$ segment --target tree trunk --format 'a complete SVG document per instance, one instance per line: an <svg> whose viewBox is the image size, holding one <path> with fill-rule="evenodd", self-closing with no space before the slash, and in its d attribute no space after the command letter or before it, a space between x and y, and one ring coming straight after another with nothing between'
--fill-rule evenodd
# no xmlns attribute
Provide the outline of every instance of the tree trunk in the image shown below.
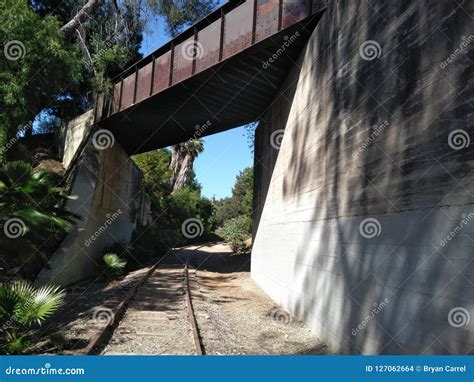
<svg viewBox="0 0 474 382"><path fill-rule="evenodd" d="M180 170L184 157L184 151L182 147L176 144L173 148L170 166L171 171L172 171L170 179L170 190L173 190L175 185L176 180Z"/></svg>
<svg viewBox="0 0 474 382"><path fill-rule="evenodd" d="M178 177L177 178L173 188L173 192L178 190L184 187L189 179L189 177L193 168L194 157L190 154L188 152L184 158L183 162L182 162Z"/></svg>

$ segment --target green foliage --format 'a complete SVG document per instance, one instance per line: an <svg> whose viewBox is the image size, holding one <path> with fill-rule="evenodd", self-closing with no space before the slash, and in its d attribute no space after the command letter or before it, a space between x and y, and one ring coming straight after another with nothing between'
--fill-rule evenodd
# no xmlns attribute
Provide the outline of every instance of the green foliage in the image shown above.
<svg viewBox="0 0 474 382"><path fill-rule="evenodd" d="M103 256L103 260L105 264L106 269L105 270L106 274L112 278L116 278L122 274L128 262L124 260L114 253L107 253Z"/></svg>
<svg viewBox="0 0 474 382"><path fill-rule="evenodd" d="M25 281L18 281L10 283L0 283L0 346L4 353L9 354L20 354L26 352L31 345L36 341L40 341L41 337L37 330L40 325L48 318L63 304L65 293L57 287L51 286L44 286L37 288L31 284Z"/></svg>
<svg viewBox="0 0 474 382"><path fill-rule="evenodd" d="M124 271L129 271L137 269L143 267L144 263L141 260L141 255L138 250L134 246L126 244L120 241L117 241L104 249L104 253L110 253L117 254L119 258L124 260L126 264Z"/></svg>
<svg viewBox="0 0 474 382"><path fill-rule="evenodd" d="M16 41L20 42L14 44L17 48L14 60L3 57L0 61L0 99L2 99L2 108L0 112L0 128L6 135L7 140L16 134L19 125L25 125L31 118L31 113L35 114L54 103L59 95L66 96L69 88L80 81L82 65L78 49L75 45L65 44L60 22L55 17L49 16L41 17L23 0L4 0L0 9L0 34L1 50L4 50L9 42Z"/></svg>
<svg viewBox="0 0 474 382"><path fill-rule="evenodd" d="M60 179L56 174L45 172L34 172L31 166L24 162L9 162L0 169L0 223L4 223L11 218L18 218L22 220L25 225L25 230L28 231L35 227L35 234L39 236L46 233L50 234L58 231L67 231L72 227L74 215L70 213L61 206L59 202L75 198L65 194L62 188L57 186Z"/></svg>
<svg viewBox="0 0 474 382"><path fill-rule="evenodd" d="M217 229L216 233L221 237L227 242L228 242L234 252L241 254L247 251L246 239L247 240L249 236L250 227L251 223L250 219L246 216L240 216L226 221L223 227Z"/></svg>
<svg viewBox="0 0 474 382"><path fill-rule="evenodd" d="M151 8L165 19L167 33L172 36L176 36L188 26L207 15L214 10L218 3L218 0L147 0L148 4Z"/></svg>
<svg viewBox="0 0 474 382"><path fill-rule="evenodd" d="M251 219L253 208L253 168L246 168L240 172L236 179L232 192L232 197L222 199L215 202L216 212L216 221L218 226L222 226L229 220L242 215Z"/></svg>
<svg viewBox="0 0 474 382"><path fill-rule="evenodd" d="M165 149L158 150L133 156L132 158L143 173L145 190L151 197L159 199L169 193L169 181L171 173L170 167L171 155L170 150Z"/></svg>

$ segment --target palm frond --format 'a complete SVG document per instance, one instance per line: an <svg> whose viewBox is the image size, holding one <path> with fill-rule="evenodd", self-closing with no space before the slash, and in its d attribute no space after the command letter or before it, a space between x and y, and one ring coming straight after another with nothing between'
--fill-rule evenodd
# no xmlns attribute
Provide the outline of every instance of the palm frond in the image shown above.
<svg viewBox="0 0 474 382"><path fill-rule="evenodd" d="M113 253L108 253L103 256L103 259L107 267L108 267L114 270L120 270L124 269L127 263L126 261L120 258L117 254Z"/></svg>

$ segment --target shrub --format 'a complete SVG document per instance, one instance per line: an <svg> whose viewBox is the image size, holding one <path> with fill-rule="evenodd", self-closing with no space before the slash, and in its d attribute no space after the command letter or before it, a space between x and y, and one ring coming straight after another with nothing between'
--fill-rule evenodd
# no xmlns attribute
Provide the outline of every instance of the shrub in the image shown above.
<svg viewBox="0 0 474 382"><path fill-rule="evenodd" d="M17 281L10 283L0 283L0 331L1 335L0 340L0 346L4 353L9 354L18 354L25 353L35 341L39 342L42 338L37 328L62 305L64 299L65 293L57 287L51 286L45 286L37 288L28 282L24 281Z"/></svg>
<svg viewBox="0 0 474 382"><path fill-rule="evenodd" d="M234 252L241 254L247 252L247 248L246 241L249 235L250 223L251 225L250 219L246 216L240 216L229 220L225 223L223 227L217 229L216 233L221 237L227 242L228 242Z"/></svg>
<svg viewBox="0 0 474 382"><path fill-rule="evenodd" d="M138 249L133 246L120 241L117 241L111 245L106 247L102 252L106 254L110 253L118 255L119 258L126 262L125 271L131 271L139 268L143 266L143 259Z"/></svg>
<svg viewBox="0 0 474 382"><path fill-rule="evenodd" d="M28 163L22 162L10 162L0 169L0 221L4 222L12 218L19 218L25 223L25 230L28 231L34 228L34 233L38 235L45 232L49 235L50 228L53 227L57 230L67 231L73 226L73 219L78 217L63 207L64 201L76 198L65 194L63 189L57 186L59 179L56 174L47 172L34 172L32 168Z"/></svg>
<svg viewBox="0 0 474 382"><path fill-rule="evenodd" d="M105 270L106 275L113 279L114 279L121 275L123 272L127 263L127 261L120 258L117 254L113 253L107 253L103 256L103 260L105 264L106 269Z"/></svg>

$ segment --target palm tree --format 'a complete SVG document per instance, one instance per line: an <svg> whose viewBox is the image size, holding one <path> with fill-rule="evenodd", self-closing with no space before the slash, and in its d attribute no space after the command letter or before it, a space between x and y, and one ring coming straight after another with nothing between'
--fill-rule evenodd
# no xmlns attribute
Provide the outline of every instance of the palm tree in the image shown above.
<svg viewBox="0 0 474 382"><path fill-rule="evenodd" d="M192 173L194 161L198 155L204 151L203 141L199 139L191 139L183 143L174 146L173 149L171 162L170 166L172 173L170 180L170 189L173 191L179 190L185 186L189 180Z"/></svg>
<svg viewBox="0 0 474 382"><path fill-rule="evenodd" d="M29 164L22 162L10 162L0 169L0 224L12 218L20 218L25 225L24 229L28 231L35 226L35 233L38 234L52 225L58 229L65 231L71 228L73 224L73 218L77 216L69 212L63 207L62 201L73 199L75 197L66 195L61 187L57 187L58 181L56 174L45 172L34 172L32 168Z"/></svg>
<svg viewBox="0 0 474 382"><path fill-rule="evenodd" d="M49 317L63 304L65 293L54 286L44 286L37 288L30 283L25 281L18 281L10 283L0 283L0 348L4 353L11 354L20 354L25 352L33 343L33 341L40 341L41 339L37 332L38 327Z"/></svg>
<svg viewBox="0 0 474 382"><path fill-rule="evenodd" d="M117 254L113 253L108 253L103 256L103 260L105 264L106 268L106 272L105 270L106 275L113 279L122 274L124 269L127 264L127 261L120 258Z"/></svg>

